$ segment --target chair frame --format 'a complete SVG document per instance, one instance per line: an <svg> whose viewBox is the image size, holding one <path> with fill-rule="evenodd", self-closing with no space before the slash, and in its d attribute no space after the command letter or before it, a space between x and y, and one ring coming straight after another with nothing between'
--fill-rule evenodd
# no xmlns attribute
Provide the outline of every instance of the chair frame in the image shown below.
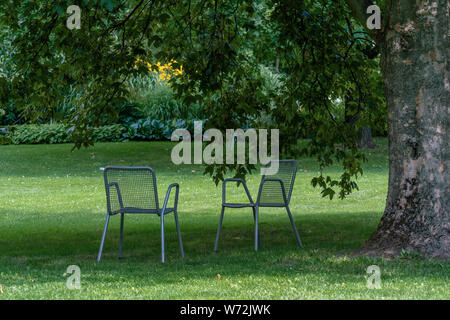
<svg viewBox="0 0 450 320"><path fill-rule="evenodd" d="M110 217L117 214L121 214L119 249L119 259L122 259L123 237L124 216L126 213L137 214L156 214L160 217L161 231L161 259L162 263L165 263L165 251L164 228L164 216L169 213L173 212L177 231L179 244L182 258L184 258L184 253L180 229L178 219L178 207L179 185L178 183L173 183L168 187L162 208L160 209L159 205L155 171L150 167L137 167L115 166L108 166L108 167L100 169L104 171L104 177L107 205L107 214L104 228L97 260L98 264L100 262ZM119 184L115 182L108 183L108 179L107 174L109 170L148 170L152 173L155 198L155 203L156 209L130 208L124 208L122 196L120 190ZM111 211L110 194L110 188L112 187L116 188L119 203L121 210ZM167 206L170 195L173 188L176 188L173 208L168 208Z"/></svg>
<svg viewBox="0 0 450 320"><path fill-rule="evenodd" d="M253 212L255 227L255 233L254 248L256 252L261 244L261 241L259 231L259 207L282 207L286 208L289 219L299 246L301 249L303 246L300 237L291 213L289 206L296 174L298 163L296 160L290 159L286 160L276 160L280 162L295 162L295 165L288 196L286 194L286 190L282 180L279 178L268 178L263 176L260 183L256 202L253 201L245 181L239 178L231 178L223 180L222 189L222 208L215 244L214 251L218 251L218 244L222 227L225 208L238 208L251 207ZM261 203L261 196L264 184L269 181L275 181L280 183L284 203ZM226 203L226 184L229 182L239 182L243 184L249 203ZM270 165L269 162L266 167Z"/></svg>

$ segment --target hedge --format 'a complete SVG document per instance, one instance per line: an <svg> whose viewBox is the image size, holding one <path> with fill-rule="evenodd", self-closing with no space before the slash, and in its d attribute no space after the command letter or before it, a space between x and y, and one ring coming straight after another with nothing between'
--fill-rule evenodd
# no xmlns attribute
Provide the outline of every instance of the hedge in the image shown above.
<svg viewBox="0 0 450 320"><path fill-rule="evenodd" d="M54 144L69 143L73 142L70 134L64 124L43 124L41 125L22 125L12 126L4 128L0 128L0 144ZM116 142L123 141L123 133L127 130L122 126L117 124L98 127L93 129L92 137L94 142Z"/></svg>
<svg viewBox="0 0 450 320"><path fill-rule="evenodd" d="M176 129L187 128L192 134L193 128L193 120L186 121L179 119L164 121L149 118L139 119L138 121L127 126L119 124L107 125L93 128L92 136L93 142L124 142L134 140L155 141L170 140L172 132ZM46 124L36 125L27 124L0 128L0 144L50 144L73 143L71 135L64 124Z"/></svg>

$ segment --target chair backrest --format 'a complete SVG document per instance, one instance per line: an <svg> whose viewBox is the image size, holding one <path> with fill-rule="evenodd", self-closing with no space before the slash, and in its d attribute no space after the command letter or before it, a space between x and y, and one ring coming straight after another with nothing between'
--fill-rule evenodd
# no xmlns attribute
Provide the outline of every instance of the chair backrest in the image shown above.
<svg viewBox="0 0 450 320"><path fill-rule="evenodd" d="M135 208L147 210L155 210L159 209L157 191L155 171L149 167L121 167L111 166L104 169L104 176L106 191L108 210L110 213L124 208ZM118 193L118 189L120 193L120 197Z"/></svg>
<svg viewBox="0 0 450 320"><path fill-rule="evenodd" d="M297 160L293 159L287 160L273 160L266 165L266 167L271 165L272 162L277 161L279 165L278 173L268 176L263 176L261 182L266 178L275 178L280 179L283 183L286 193L287 203L289 203L291 196L296 175L297 168L298 164ZM260 203L264 204L268 204L279 205L284 204L283 194L280 185L279 181L266 181L261 189L260 187L259 195Z"/></svg>

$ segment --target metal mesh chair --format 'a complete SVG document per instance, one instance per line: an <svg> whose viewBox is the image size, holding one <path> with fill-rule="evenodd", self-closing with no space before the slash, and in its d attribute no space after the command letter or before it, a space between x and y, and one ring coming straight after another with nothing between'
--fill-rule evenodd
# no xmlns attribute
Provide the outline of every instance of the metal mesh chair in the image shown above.
<svg viewBox="0 0 450 320"><path fill-rule="evenodd" d="M161 241L162 263L165 262L164 222L164 216L169 213L173 212L174 214L181 254L184 259L184 254L180 230L178 220L177 210L179 189L179 185L176 183L171 184L168 188L162 208L159 207L155 171L149 167L119 167L111 166L103 169L105 185L107 205L107 215L97 260L100 263L104 242L110 217L117 214L121 215L119 250L119 259L122 255L124 215L127 213L134 214L156 214L160 217L161 227ZM168 202L171 191L175 186L176 190L174 202L174 207L167 207Z"/></svg>
<svg viewBox="0 0 450 320"><path fill-rule="evenodd" d="M293 219L289 206L296 174L298 164L296 160L276 160L280 163L278 173L269 177L263 176L260 183L258 194L256 202L253 201L246 184L243 179L233 178L223 180L222 195L222 209L216 239L214 250L217 252L223 220L225 207L234 208L252 207L255 224L255 250L256 252L261 242L258 228L259 212L259 207L285 207L287 211L293 230L300 248L302 248L302 243ZM232 181L242 183L249 201L249 203L226 203L226 184ZM266 167L271 165L270 162Z"/></svg>

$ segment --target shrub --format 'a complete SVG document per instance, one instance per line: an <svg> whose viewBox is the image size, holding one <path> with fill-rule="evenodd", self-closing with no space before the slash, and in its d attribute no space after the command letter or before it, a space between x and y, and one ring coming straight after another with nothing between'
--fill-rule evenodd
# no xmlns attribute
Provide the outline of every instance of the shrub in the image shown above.
<svg viewBox="0 0 450 320"><path fill-rule="evenodd" d="M4 128L0 128L0 144L52 144L69 143L73 142L70 134L64 124L45 124L41 125L20 125ZM97 128L93 128L92 138L94 142L114 142L123 141L123 134L126 130L123 126L116 124L114 125L102 126Z"/></svg>
<svg viewBox="0 0 450 320"><path fill-rule="evenodd" d="M12 132L11 141L12 144L48 144L67 143L71 142L70 136L67 132L64 125L56 124L49 124L47 125L23 125L15 126Z"/></svg>
<svg viewBox="0 0 450 320"><path fill-rule="evenodd" d="M122 126L118 124L113 124L115 125L110 125L98 127L93 129L93 138L94 142L116 142L123 141L123 133L127 130Z"/></svg>
<svg viewBox="0 0 450 320"><path fill-rule="evenodd" d="M92 129L92 138L94 142L124 142L132 140L151 141L155 141L170 140L173 131L177 129L188 129L192 134L193 130L193 120L187 121L180 119L165 121L148 118L138 120L129 126L125 126L117 124L98 127ZM43 124L41 125L20 125L0 128L0 144L50 144L73 143L72 138L70 133L64 124Z"/></svg>
<svg viewBox="0 0 450 320"><path fill-rule="evenodd" d="M164 81L159 82L156 74L151 74L147 76L138 76L134 77L128 81L128 87L130 94L129 100L131 104L135 104L142 114L146 117L163 121L182 119L186 121L193 119L203 119L203 106L195 103L191 104L187 104L182 102L176 98L171 87Z"/></svg>
<svg viewBox="0 0 450 320"><path fill-rule="evenodd" d="M4 104L5 105L0 106L0 125L9 125L20 124L24 123L24 120L21 114L21 113L16 106L14 101L12 100Z"/></svg>
<svg viewBox="0 0 450 320"><path fill-rule="evenodd" d="M128 127L129 126L134 123L138 120L144 118L145 114L141 111L137 105L132 103L125 103L120 106L117 111L118 111L118 118L117 123Z"/></svg>
<svg viewBox="0 0 450 320"><path fill-rule="evenodd" d="M0 128L0 145L7 144L11 144L11 130L10 132L9 128Z"/></svg>
<svg viewBox="0 0 450 320"><path fill-rule="evenodd" d="M128 131L123 135L129 140L170 140L172 132L177 129L187 129L192 131L193 127L193 121L187 121L180 119L165 121L149 118L139 120L128 128Z"/></svg>

